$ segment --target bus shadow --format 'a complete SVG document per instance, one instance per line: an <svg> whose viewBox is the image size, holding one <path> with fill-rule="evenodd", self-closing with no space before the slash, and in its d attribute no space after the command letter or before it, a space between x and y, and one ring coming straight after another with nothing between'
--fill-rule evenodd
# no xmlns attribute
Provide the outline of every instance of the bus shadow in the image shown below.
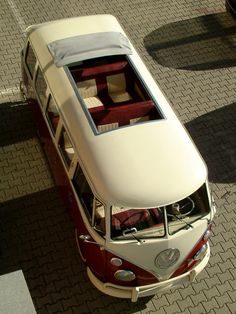
<svg viewBox="0 0 236 314"><path fill-rule="evenodd" d="M189 70L207 70L225 67L232 67L236 65L236 21L230 13L225 12L223 13L211 14L172 23L163 26L153 31L144 38L144 44L148 52L155 61L166 67Z"/></svg>
<svg viewBox="0 0 236 314"><path fill-rule="evenodd" d="M185 125L208 166L210 181L217 183L236 183L236 103L232 103L232 104L205 114L189 122Z"/></svg>
<svg viewBox="0 0 236 314"><path fill-rule="evenodd" d="M87 313L90 308L92 313L100 313L99 308L102 308L103 313L112 313L114 304L116 304L116 310L126 309L125 313L132 313L146 308L146 304L151 298L145 298L134 304L127 300L118 299L110 297L99 292L90 282L86 274L86 268L79 256L74 235L74 227L69 217L69 214L62 203L55 187L49 189L28 195L1 203L0 208L0 275L6 274L18 270L22 270L35 306L37 313L50 313L61 310L62 303L65 312L70 311L70 306L77 314L83 308Z"/></svg>
<svg viewBox="0 0 236 314"><path fill-rule="evenodd" d="M30 111L29 106L25 103L19 102L14 103L6 103L0 104L0 123L1 127L0 138L0 146L10 145L15 143L24 141L35 137L35 127L32 120Z"/></svg>
<svg viewBox="0 0 236 314"><path fill-rule="evenodd" d="M75 245L73 227L69 219L69 216L59 198L57 190L54 187L49 189L27 195L1 203L0 208L0 275L6 274L16 270L22 269L31 295L34 301L36 309L39 308L40 298L54 294L59 296L66 285L66 280L71 280L76 287L75 278L79 282L84 280L82 273L86 269L80 261ZM68 292L64 291L64 298ZM72 286L72 291L76 288Z"/></svg>
<svg viewBox="0 0 236 314"><path fill-rule="evenodd" d="M28 140L35 139L36 129L32 119L30 109L26 104L20 102L0 104L0 122L1 126L0 139L0 148L2 156L1 169L6 176L2 177L0 211L0 276L18 270L22 270L35 306L37 313L73 312L78 313L82 312L93 313L110 313L114 311L114 303L117 310L127 313L133 313L148 307L147 303L150 298L144 298L134 304L128 300L113 298L98 291L91 283L86 274L86 268L79 255L74 235L74 225L71 221L68 211L62 202L56 187L51 186L50 176L43 175L41 179L37 179L37 173L45 171L45 164L37 161L44 158L37 140L33 144ZM21 189L21 185L26 185L31 183L31 189ZM18 180L14 181L12 176L5 173L13 173ZM43 185L44 180L50 180ZM10 296L14 299L14 295Z"/></svg>

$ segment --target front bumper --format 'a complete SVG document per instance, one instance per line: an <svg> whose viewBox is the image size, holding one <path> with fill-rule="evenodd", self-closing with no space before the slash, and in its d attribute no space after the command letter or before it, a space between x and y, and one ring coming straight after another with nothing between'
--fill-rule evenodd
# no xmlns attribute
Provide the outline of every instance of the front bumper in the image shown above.
<svg viewBox="0 0 236 314"><path fill-rule="evenodd" d="M139 297L144 297L156 294L160 291L166 290L177 286L192 282L200 272L204 269L208 262L210 257L210 247L207 242L207 250L205 255L203 259L199 264L189 271L177 277L172 278L168 280L149 285L134 287L126 287L109 283L104 283L99 280L91 271L87 266L87 273L89 278L95 287L102 292L108 295L121 298L126 298L131 299L132 302L136 302Z"/></svg>

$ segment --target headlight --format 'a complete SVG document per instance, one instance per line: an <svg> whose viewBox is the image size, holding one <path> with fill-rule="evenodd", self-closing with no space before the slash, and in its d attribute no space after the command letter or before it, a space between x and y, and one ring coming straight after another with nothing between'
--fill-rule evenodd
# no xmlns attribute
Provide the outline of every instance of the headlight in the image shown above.
<svg viewBox="0 0 236 314"><path fill-rule="evenodd" d="M173 249L171 248L164 251L163 251L156 256L155 260L155 264L157 268L166 269L170 267L176 263L180 256L180 253L178 249Z"/></svg>
<svg viewBox="0 0 236 314"><path fill-rule="evenodd" d="M207 244L204 244L197 252L193 257L193 259L197 261L202 259L204 256L206 252L207 248Z"/></svg>
<svg viewBox="0 0 236 314"><path fill-rule="evenodd" d="M134 280L136 276L135 275L132 271L126 270L119 270L115 272L114 276L117 280L126 281L130 281Z"/></svg>

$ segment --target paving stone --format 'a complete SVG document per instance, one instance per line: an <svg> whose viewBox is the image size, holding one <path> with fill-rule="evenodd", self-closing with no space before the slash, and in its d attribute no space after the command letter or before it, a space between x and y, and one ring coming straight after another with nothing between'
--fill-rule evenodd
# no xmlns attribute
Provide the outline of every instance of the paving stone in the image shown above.
<svg viewBox="0 0 236 314"><path fill-rule="evenodd" d="M219 308L218 304L217 303L215 298L213 298L207 301L202 303L203 306L207 314L210 310L214 310Z"/></svg>
<svg viewBox="0 0 236 314"><path fill-rule="evenodd" d="M169 304L173 304L172 303L182 299L182 295L178 292L180 291L175 291L175 292L171 294L167 294L166 297L168 301Z"/></svg>
<svg viewBox="0 0 236 314"><path fill-rule="evenodd" d="M174 313L172 314L177 313L181 313L181 310L177 302L174 302L174 303L165 307L164 309L166 313L170 314Z"/></svg>
<svg viewBox="0 0 236 314"><path fill-rule="evenodd" d="M227 292L222 295L217 297L216 296L216 300L220 308L221 307L225 305L223 304L231 304L232 302L232 301L228 293Z"/></svg>
<svg viewBox="0 0 236 314"><path fill-rule="evenodd" d="M224 1L206 0L196 2L184 0L171 1L137 0L124 1L106 0L98 2L94 0L40 1L15 0L1 2L0 23L1 30L0 41L4 43L0 48L0 178L0 202L1 258L1 273L22 267L37 313L103 313L204 313L235 313L236 276L235 272L236 240L235 234L236 178L236 149L235 144L236 118L236 61L234 48L235 36L232 31L236 26L235 18L225 12ZM38 140L28 107L23 104L19 91L19 82L21 78L20 51L24 42L23 28L31 24L66 17L101 13L107 13L116 15L181 120L186 126L207 163L218 212L213 228L211 243L212 256L206 269L191 286L161 293L153 297L151 301L144 301L135 305L130 302L101 295L89 282L85 274L85 268L78 256L74 241L73 226L62 204Z"/></svg>
<svg viewBox="0 0 236 314"><path fill-rule="evenodd" d="M229 313L235 313L235 311L233 312L231 312L229 308L225 303L224 306L218 309L214 309L214 313L216 314Z"/></svg>
<svg viewBox="0 0 236 314"><path fill-rule="evenodd" d="M236 313L235 308L236 310L236 302L232 303L227 303L228 308L230 313L234 313L235 314Z"/></svg>
<svg viewBox="0 0 236 314"><path fill-rule="evenodd" d="M206 311L203 306L202 304L197 305L199 306L189 308L191 314L205 314L206 312Z"/></svg>

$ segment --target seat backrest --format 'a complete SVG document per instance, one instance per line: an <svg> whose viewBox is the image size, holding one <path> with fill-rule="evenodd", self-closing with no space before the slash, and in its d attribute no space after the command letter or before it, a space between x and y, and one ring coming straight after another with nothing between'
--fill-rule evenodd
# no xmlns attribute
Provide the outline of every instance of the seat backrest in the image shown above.
<svg viewBox="0 0 236 314"><path fill-rule="evenodd" d="M126 90L126 81L124 73L118 73L120 74L110 75L106 77L107 82L108 92L109 94L121 92Z"/></svg>
<svg viewBox="0 0 236 314"><path fill-rule="evenodd" d="M100 75L105 76L109 75L110 74L119 72L123 72L126 67L129 63L126 61L120 61L118 62L101 65L87 68L79 69L72 70L71 73L75 81L76 82L77 82L90 79Z"/></svg>
<svg viewBox="0 0 236 314"><path fill-rule="evenodd" d="M144 101L146 102L141 102L125 105L119 105L108 108L100 107L93 108L89 109L89 111L92 117L94 122L97 126L99 125L103 125L116 123L120 126L127 125L131 124L131 121L136 124L142 117L144 121L154 118L152 116L152 111L156 112L155 107L152 101Z"/></svg>
<svg viewBox="0 0 236 314"><path fill-rule="evenodd" d="M77 86L79 90L80 94L81 95L83 99L91 97L97 96L97 89L96 80L94 79L90 79L88 80L77 82Z"/></svg>

